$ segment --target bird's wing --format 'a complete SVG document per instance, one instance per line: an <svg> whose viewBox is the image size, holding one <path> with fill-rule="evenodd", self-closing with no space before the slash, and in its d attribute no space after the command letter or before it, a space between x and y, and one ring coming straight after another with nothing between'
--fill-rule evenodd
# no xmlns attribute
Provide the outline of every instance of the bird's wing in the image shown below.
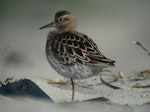
<svg viewBox="0 0 150 112"><path fill-rule="evenodd" d="M108 66L113 66L115 61L112 60L105 57L99 50L97 46L92 39L85 35L80 33L66 32L59 34L55 37L54 36L55 41L54 41L55 43L53 47L56 48L57 51L59 56L58 56L63 64L73 64L77 63L84 64L101 65Z"/></svg>

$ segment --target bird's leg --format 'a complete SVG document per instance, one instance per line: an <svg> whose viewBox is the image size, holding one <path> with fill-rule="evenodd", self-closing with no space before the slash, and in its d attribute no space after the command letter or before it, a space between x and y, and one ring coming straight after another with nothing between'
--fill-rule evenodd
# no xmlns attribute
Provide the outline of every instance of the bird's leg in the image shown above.
<svg viewBox="0 0 150 112"><path fill-rule="evenodd" d="M75 84L72 78L71 78L72 90L72 101L74 101L75 89Z"/></svg>

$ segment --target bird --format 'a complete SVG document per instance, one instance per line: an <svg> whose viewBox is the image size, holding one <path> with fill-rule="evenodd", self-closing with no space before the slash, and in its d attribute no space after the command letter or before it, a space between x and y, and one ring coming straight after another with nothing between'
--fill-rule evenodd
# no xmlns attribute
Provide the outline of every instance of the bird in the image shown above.
<svg viewBox="0 0 150 112"><path fill-rule="evenodd" d="M115 65L115 61L108 58L103 55L98 48L98 47L94 41L90 37L85 34L78 31L77 28L77 24L76 19L72 12L66 10L62 10L57 12L56 13L54 19L51 23L47 24L40 28L41 29L47 28L50 27L54 27L54 30L49 31L47 38L46 47L46 56L49 63L54 70L59 74L71 80L72 88L72 96L71 100L74 101L75 91L75 84L74 80L80 80L89 78L93 76L96 76L100 74L104 68L110 67L114 67Z"/></svg>

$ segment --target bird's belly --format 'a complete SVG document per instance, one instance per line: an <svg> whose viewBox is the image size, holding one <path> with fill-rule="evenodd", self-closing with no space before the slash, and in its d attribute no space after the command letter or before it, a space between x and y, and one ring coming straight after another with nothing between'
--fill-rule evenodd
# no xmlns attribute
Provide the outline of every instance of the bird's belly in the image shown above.
<svg viewBox="0 0 150 112"><path fill-rule="evenodd" d="M52 68L58 73L63 76L68 78L77 79L84 79L94 76L99 75L99 71L100 73L102 69L104 69L99 66L89 66L81 64L67 65L65 65L61 63L60 62L53 54L50 50L49 52L46 53L49 53L45 55L47 55L47 59Z"/></svg>

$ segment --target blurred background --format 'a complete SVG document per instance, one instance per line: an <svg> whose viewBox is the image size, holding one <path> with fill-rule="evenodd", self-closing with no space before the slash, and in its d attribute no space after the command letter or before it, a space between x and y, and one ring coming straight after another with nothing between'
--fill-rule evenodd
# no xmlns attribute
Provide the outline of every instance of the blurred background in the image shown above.
<svg viewBox="0 0 150 112"><path fill-rule="evenodd" d="M75 0L77 1L66 0L60 1L62 0L0 0L0 65L0 80L4 79L11 76L20 77L44 77L52 79L61 76L56 73L50 66L47 61L45 54L45 47L47 35L50 30L53 30L53 28L39 30L40 27L52 21L56 12L62 10L69 10L76 16L78 24L78 31L82 32L86 34L92 38L97 44L101 52L107 57L116 61L116 68L109 68L116 73L121 70L127 75L131 74L134 71L138 71L150 68L150 58L141 48L131 42L134 40L141 42L146 48L150 50L150 0L94 0L90 1L84 0Z"/></svg>
<svg viewBox="0 0 150 112"><path fill-rule="evenodd" d="M97 44L101 52L107 57L116 61L116 67L109 69L116 73L121 70L126 75L130 75L134 71L139 71L145 69L150 69L150 57L138 46L132 43L133 40L141 42L146 48L150 50L150 0L83 0L0 0L0 81L2 81L9 77L22 78L26 77L37 78L42 77L50 79L57 78L61 78L50 66L47 61L45 54L45 47L47 35L50 30L54 28L50 28L39 30L40 27L52 21L56 12L62 10L69 10L76 16L78 24L78 31L82 32L86 34L92 38ZM94 110L96 112L102 111L109 112L139 112L147 110L149 112L149 105L137 106L130 106L126 105L124 106L113 104L106 102L82 102L72 103L56 104L44 103L40 101L34 101L30 99L24 98L12 100L9 98L4 98L0 97L1 101L0 100L1 110L4 112L21 110L22 112L31 111L44 111L52 110L58 112L69 112L73 111L76 112L85 111L90 112Z"/></svg>

